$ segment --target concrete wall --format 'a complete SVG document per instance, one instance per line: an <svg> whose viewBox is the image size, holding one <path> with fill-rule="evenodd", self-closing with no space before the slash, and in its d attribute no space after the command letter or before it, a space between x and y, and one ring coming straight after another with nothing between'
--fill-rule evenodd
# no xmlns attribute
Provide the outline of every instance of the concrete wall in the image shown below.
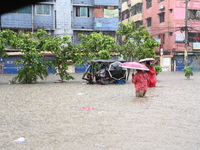
<svg viewBox="0 0 200 150"><path fill-rule="evenodd" d="M54 6L55 8L54 12L55 16L54 21L56 20L55 25L55 29L54 34L57 36L71 36L69 37L73 36L72 24L73 24L72 10L73 10L72 4L70 0L57 0Z"/></svg>
<svg viewBox="0 0 200 150"><path fill-rule="evenodd" d="M1 17L1 24L3 28L31 28L32 26L31 14L27 14L11 13L5 13L7 14L3 14Z"/></svg>
<svg viewBox="0 0 200 150"><path fill-rule="evenodd" d="M85 5L83 4L92 5L94 4L93 0L73 0L73 4L78 4Z"/></svg>

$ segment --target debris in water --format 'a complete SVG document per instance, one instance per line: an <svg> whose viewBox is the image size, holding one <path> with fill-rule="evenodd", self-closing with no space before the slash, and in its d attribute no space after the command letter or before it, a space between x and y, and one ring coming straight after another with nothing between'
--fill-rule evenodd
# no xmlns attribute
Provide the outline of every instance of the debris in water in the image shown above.
<svg viewBox="0 0 200 150"><path fill-rule="evenodd" d="M84 107L80 109L82 110L86 110L86 111L95 109L92 107Z"/></svg>
<svg viewBox="0 0 200 150"><path fill-rule="evenodd" d="M25 138L23 137L21 137L13 141L16 142L21 143L25 143Z"/></svg>
<svg viewBox="0 0 200 150"><path fill-rule="evenodd" d="M84 95L84 93L77 93L77 95Z"/></svg>

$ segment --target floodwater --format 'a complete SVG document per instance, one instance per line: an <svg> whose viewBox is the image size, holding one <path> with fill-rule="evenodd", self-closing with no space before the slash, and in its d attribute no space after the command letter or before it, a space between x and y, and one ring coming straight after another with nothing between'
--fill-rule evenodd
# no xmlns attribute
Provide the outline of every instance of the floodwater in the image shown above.
<svg viewBox="0 0 200 150"><path fill-rule="evenodd" d="M200 72L194 72L194 76L189 79L185 77L183 72L162 72L157 77L157 87L148 89L145 97L141 98L135 98L134 87L130 79L126 84L90 85L81 79L82 74L71 74L77 79L61 83L53 83L59 79L58 76L52 75L37 84L7 84L15 75L0 75L0 150L96 150L100 149L111 150L200 150ZM90 110L80 110L84 107L94 108ZM24 139L24 141L17 141L18 138Z"/></svg>

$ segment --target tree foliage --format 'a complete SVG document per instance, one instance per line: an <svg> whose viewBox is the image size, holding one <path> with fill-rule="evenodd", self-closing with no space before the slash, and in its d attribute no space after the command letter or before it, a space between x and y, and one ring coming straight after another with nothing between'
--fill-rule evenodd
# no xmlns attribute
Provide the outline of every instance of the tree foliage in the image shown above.
<svg viewBox="0 0 200 150"><path fill-rule="evenodd" d="M48 76L48 69L52 68L56 68L57 71L53 72L60 76L61 81L66 80L74 79L67 71L69 65L73 64L81 64L83 61L81 51L81 49L74 45L69 40L69 36L61 37L62 36L55 37L49 36L45 30L40 29L33 33L23 33L21 32L18 34L10 30L5 30L0 33L0 52L1 56L5 56L6 52L5 50L7 45L19 50L23 54L21 59L16 60L15 64L23 66L19 70L17 76L13 78L11 82L13 83L17 82L22 83L36 83L39 78L43 80L44 78ZM44 54L48 51L54 55L53 59L45 59Z"/></svg>
<svg viewBox="0 0 200 150"><path fill-rule="evenodd" d="M154 66L154 67L156 71L156 75L160 74L162 71L162 67L160 66Z"/></svg>
<svg viewBox="0 0 200 150"><path fill-rule="evenodd" d="M133 20L127 24L119 23L120 27L120 28L115 31L119 34L119 35L123 37L123 41L124 43L122 47L121 48L120 52L126 60L135 59L151 58L155 58L155 52L154 48L158 46L158 42L154 39L151 37L149 32L145 30L146 28L147 27L143 26L142 25L137 28L136 29L136 25Z"/></svg>
<svg viewBox="0 0 200 150"><path fill-rule="evenodd" d="M54 55L54 59L51 61L52 65L52 66L56 68L55 73L60 76L61 81L67 80L74 79L67 71L68 67L73 63L71 62L77 63L79 60L81 56L77 51L76 47L69 41L69 37L67 36L63 37L59 36L57 37L48 37L48 39L44 45L44 49L45 49L49 51Z"/></svg>
<svg viewBox="0 0 200 150"><path fill-rule="evenodd" d="M40 46L40 41L37 37L37 36L39 33L40 32L34 33L27 33L27 34L20 32L17 37L17 41L16 43L20 50L23 54L21 59L16 60L16 62L14 62L18 65L21 64L22 66L18 72L17 76L13 78L12 82L26 83L24 84L32 83L36 83L38 79L39 78L43 80L44 78L48 76L48 66L43 63L42 60L42 59L44 56Z"/></svg>
<svg viewBox="0 0 200 150"><path fill-rule="evenodd" d="M117 51L116 46L116 42L114 38L110 36L104 35L102 33L98 33L94 32L89 35L81 34L79 34L81 41L80 48L84 55L85 59L109 59L111 57L110 54L111 52L115 52Z"/></svg>
<svg viewBox="0 0 200 150"><path fill-rule="evenodd" d="M5 56L6 52L5 49L7 45L19 49L19 51L23 53L22 59L16 61L17 66L21 63L22 67L19 71L17 76L13 80L14 82L27 83L37 83L38 78L43 79L48 76L48 71L49 67L56 68L56 74L60 76L61 81L73 79L67 71L68 68L72 63L77 65L82 64L85 60L94 59L110 59L112 53L122 55L125 59L136 58L140 59L148 57L154 58L155 54L154 47L158 46L158 43L154 39L150 37L150 33L147 31L145 31L146 27L141 25L138 29L133 21L126 24L120 23L120 29L116 30L116 31L120 36L124 36L124 45L119 45L113 37L105 35L101 33L94 32L89 35L79 34L81 45L73 45L69 40L68 36L61 37L61 36L56 37L52 37L47 34L47 32L41 29L34 33L21 33L17 34L10 30L5 30L0 32L0 57ZM49 51L54 55L54 59L47 61L44 57L44 51Z"/></svg>
<svg viewBox="0 0 200 150"><path fill-rule="evenodd" d="M192 69L193 65L189 65L191 66L187 66L183 69L182 69L185 75L185 77L190 78L190 76L193 76L193 72Z"/></svg>
<svg viewBox="0 0 200 150"><path fill-rule="evenodd" d="M0 32L0 57L7 56L6 49L7 46L10 46L12 48L16 48L16 39L17 41L16 37L16 33L8 29L6 30L4 30Z"/></svg>

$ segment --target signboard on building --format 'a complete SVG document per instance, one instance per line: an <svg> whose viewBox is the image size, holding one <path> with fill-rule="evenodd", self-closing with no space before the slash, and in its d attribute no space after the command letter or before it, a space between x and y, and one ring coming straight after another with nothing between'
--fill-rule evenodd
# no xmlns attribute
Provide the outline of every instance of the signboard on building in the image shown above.
<svg viewBox="0 0 200 150"><path fill-rule="evenodd" d="M193 42L193 49L200 49L200 42Z"/></svg>
<svg viewBox="0 0 200 150"><path fill-rule="evenodd" d="M185 34L175 34L175 42L182 42L180 43L184 42L185 38Z"/></svg>

